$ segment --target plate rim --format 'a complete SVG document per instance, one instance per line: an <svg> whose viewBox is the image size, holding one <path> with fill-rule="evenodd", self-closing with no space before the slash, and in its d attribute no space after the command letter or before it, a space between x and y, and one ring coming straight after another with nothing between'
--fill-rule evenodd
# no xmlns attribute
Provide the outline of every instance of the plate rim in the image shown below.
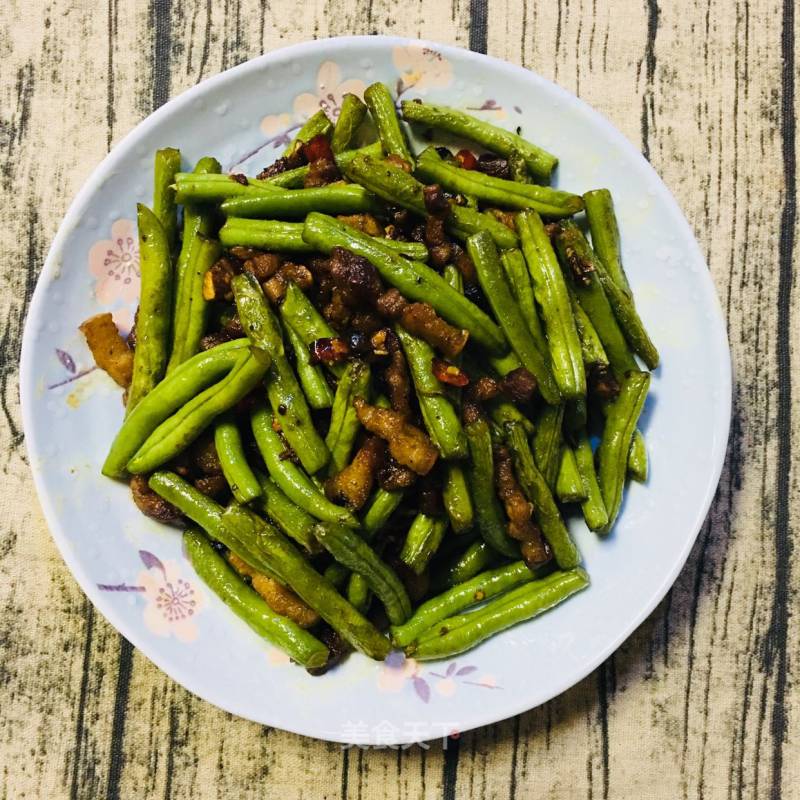
<svg viewBox="0 0 800 800"><path fill-rule="evenodd" d="M217 86L268 66L272 61L294 55L301 57L320 51L326 53L350 46L364 46L381 49L403 46L429 47L445 55L507 72L526 80L536 80L583 113L591 116L621 151L627 162L634 161L656 182L683 229L681 238L690 243L688 250L705 268L700 279L704 306L713 312L714 346L727 356L720 365L717 431L712 452L712 467L703 500L691 525L691 532L667 575L612 641L555 684L546 697L534 702L525 698L498 713L490 710L476 714L457 729L460 733L507 719L542 705L580 682L615 652L652 613L676 580L685 565L714 500L725 463L730 432L733 384L730 346L719 296L707 263L694 232L671 190L640 151L605 115L578 96L532 70L496 57L426 39L379 35L356 35L309 40L269 51L208 78L176 95L134 126L93 169L67 208L44 261L30 302L24 326L19 367L19 387L22 422L26 451L38 499L49 531L67 567L96 610L147 659L193 695L229 713L259 724L326 741L349 743L338 731L310 731L302 725L276 724L248 714L222 698L209 698L204 691L194 687L193 675L173 668L147 638L131 628L85 572L80 559L74 554L58 514L44 484L44 471L39 464L31 399L36 392L33 370L33 352L36 335L31 321L40 317L47 285L58 268L59 254L72 229L78 209L92 196L132 142L177 110ZM400 733L391 744L414 743ZM372 733L365 744L387 744L382 737L378 743Z"/></svg>

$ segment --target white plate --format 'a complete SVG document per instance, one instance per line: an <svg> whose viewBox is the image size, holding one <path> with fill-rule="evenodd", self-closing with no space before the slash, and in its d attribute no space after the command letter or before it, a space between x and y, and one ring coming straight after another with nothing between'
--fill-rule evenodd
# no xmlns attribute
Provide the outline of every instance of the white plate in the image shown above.
<svg viewBox="0 0 800 800"><path fill-rule="evenodd" d="M421 741L500 720L545 702L580 680L612 653L661 600L681 569L707 512L720 475L729 428L731 388L729 351L717 296L693 234L668 190L642 156L599 114L567 92L528 71L482 55L431 43L384 37L352 37L307 43L263 56L206 81L165 105L129 134L98 167L71 206L53 244L35 292L24 335L21 374L23 419L32 469L47 521L67 564L93 603L127 639L188 690L231 712L279 728L329 740L385 744ZM227 167L252 172L273 160L291 130L321 105L334 114L344 91L359 91L379 79L403 94L465 108L522 133L560 158L557 185L579 192L602 186L612 189L620 218L624 259L643 319L663 355L641 423L653 468L647 485L631 485L613 535L602 541L575 519L570 524L592 579L592 587L550 613L496 637L453 661L419 664L394 656L382 665L356 655L328 676L313 679L264 643L204 588L183 556L178 533L143 517L133 506L126 486L100 477L100 465L123 416L119 390L93 364L77 325L92 314L111 309L122 326L129 325L139 292L134 218L136 201L150 203L152 158L157 147L179 146L188 163L212 153Z"/></svg>

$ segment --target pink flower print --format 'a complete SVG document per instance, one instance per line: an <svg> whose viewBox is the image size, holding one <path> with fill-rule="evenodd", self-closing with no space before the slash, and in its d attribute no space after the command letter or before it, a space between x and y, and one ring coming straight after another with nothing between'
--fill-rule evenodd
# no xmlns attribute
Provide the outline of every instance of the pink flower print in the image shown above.
<svg viewBox="0 0 800 800"><path fill-rule="evenodd" d="M350 93L362 98L365 87L364 82L359 79L348 79L341 82L341 71L338 65L332 61L326 61L321 65L317 75L316 88L315 92L301 94L294 99L293 110L296 118L303 120L308 119L321 108L333 122L338 118L344 94Z"/></svg>
<svg viewBox="0 0 800 800"><path fill-rule="evenodd" d="M292 122L292 118L290 114L286 113L271 115L262 118L260 125L261 130L267 137L273 137L286 131L290 126Z"/></svg>
<svg viewBox="0 0 800 800"><path fill-rule="evenodd" d="M438 694L446 697L450 697L454 695L457 687L455 682L451 677L446 677L436 682L435 687Z"/></svg>
<svg viewBox="0 0 800 800"><path fill-rule="evenodd" d="M381 665L378 675L378 691L389 693L396 693L402 690L407 680L414 680L418 675L420 670L417 662L413 659L407 658L399 651L392 651Z"/></svg>
<svg viewBox="0 0 800 800"><path fill-rule="evenodd" d="M96 242L91 248L89 254L89 270L96 280L95 289L95 296L102 305L108 306L119 300L126 302L133 302L139 297L140 282L138 242L135 223L131 220L119 219L114 222L111 228L111 239Z"/></svg>
<svg viewBox="0 0 800 800"><path fill-rule="evenodd" d="M144 614L144 621L149 630L158 636L164 637L175 636L179 641L190 642L197 638L196 616L205 605L205 595L189 581L182 576L179 565L173 561L161 562L156 556L146 551L140 551L140 556L147 569L138 575L138 583L143 587L146 603Z"/></svg>
<svg viewBox="0 0 800 800"><path fill-rule="evenodd" d="M397 90L398 96L412 88L423 93L432 88L444 88L449 86L453 80L452 66L448 60L439 52L430 48L417 45L411 45L404 47L397 47L393 49L393 61L400 74L397 84Z"/></svg>

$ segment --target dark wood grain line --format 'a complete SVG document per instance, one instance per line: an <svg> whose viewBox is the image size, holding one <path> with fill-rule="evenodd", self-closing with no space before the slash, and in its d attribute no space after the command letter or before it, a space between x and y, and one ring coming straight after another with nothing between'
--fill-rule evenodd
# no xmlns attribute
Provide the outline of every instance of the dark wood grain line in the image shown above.
<svg viewBox="0 0 800 800"><path fill-rule="evenodd" d="M118 11L117 0L108 0L107 7L107 28L108 32L107 55L107 82L106 105L107 147L110 151L113 138L114 126L116 120L115 101L115 72L114 51L118 22Z"/></svg>
<svg viewBox="0 0 800 800"><path fill-rule="evenodd" d="M176 709L174 703L170 705L169 717L168 741L165 770L164 800L169 800L172 796L172 787L174 766L175 750L178 734L178 726Z"/></svg>
<svg viewBox="0 0 800 800"><path fill-rule="evenodd" d="M559 73L559 67L561 63L560 52L562 33L562 0L557 0L557 16L554 49L554 78L557 80Z"/></svg>
<svg viewBox="0 0 800 800"><path fill-rule="evenodd" d="M443 740L446 747L444 754L442 778L442 794L443 800L455 800L461 740L460 736L454 735Z"/></svg>
<svg viewBox="0 0 800 800"><path fill-rule="evenodd" d="M17 70L15 85L16 105L15 112L7 123L4 119L0 131L0 140L3 144L6 152L2 171L5 188L10 189L12 184L11 179L16 163L16 150L23 145L28 130L35 79L34 65L30 60Z"/></svg>
<svg viewBox="0 0 800 800"><path fill-rule="evenodd" d="M753 690L755 683L753 673L755 660L752 654L752 644L753 638L756 634L756 616L759 604L759 599L756 593L754 596L749 617L748 636L747 640L749 648L743 695L742 693L740 719L737 728L737 734L733 739L734 746L738 748L738 756L731 758L731 765L733 770L735 764L736 776L735 784L737 800L742 800L745 796L745 764L746 736L748 717L752 707ZM729 778L729 797L735 782Z"/></svg>
<svg viewBox="0 0 800 800"><path fill-rule="evenodd" d="M342 773L340 794L341 800L348 800L349 758L349 751L347 747L342 748Z"/></svg>
<svg viewBox="0 0 800 800"><path fill-rule="evenodd" d="M654 105L654 81L656 65L656 55L655 48L659 22L659 8L657 0L647 0L647 34L644 59L646 84L642 99L641 122L642 153L649 161L650 157L650 135L655 116Z"/></svg>
<svg viewBox="0 0 800 800"><path fill-rule="evenodd" d="M172 27L171 22L172 0L151 0L150 13L153 31L152 108L157 109L169 99L171 74Z"/></svg>
<svg viewBox="0 0 800 800"><path fill-rule="evenodd" d="M791 580L790 486L792 467L792 377L791 370L793 258L797 217L795 87L795 0L784 0L781 37L782 73L781 133L784 180L784 203L781 215L777 309L777 339L776 356L778 380L777 405L777 459L774 544L775 580L772 613L765 641L764 666L775 680L770 726L772 741L772 754L770 800L780 800L782 793L783 750L787 735L787 717L785 703L788 674L787 642L789 619L789 596Z"/></svg>
<svg viewBox="0 0 800 800"><path fill-rule="evenodd" d="M206 17L202 48L199 68L197 72L197 82L203 79L207 66L210 53L212 26L212 8L213 10L212 0L206 0L205 8L206 12Z"/></svg>
<svg viewBox="0 0 800 800"><path fill-rule="evenodd" d="M3 357L0 361L0 407L10 434L10 446L2 458L5 462L20 449L23 439L16 411L18 399L16 383L24 323L28 308L43 261L44 245L42 238L39 199L35 194L30 194L22 219L28 220L24 235L27 256L14 265L9 264L9 284L13 286L12 301L3 322L3 331L0 341ZM35 81L34 64L30 61L18 70L15 86L17 98L17 108L7 128L8 154L3 172L4 186L10 193L20 169L15 155L16 147L23 147L28 132Z"/></svg>
<svg viewBox="0 0 800 800"><path fill-rule="evenodd" d="M84 644L80 685L74 733L74 745L71 756L70 800L83 800L83 771L91 769L91 765L83 761L83 746L86 738L85 715L91 665L94 622L94 609L88 599L84 599L85 616L86 622L84 636Z"/></svg>
<svg viewBox="0 0 800 800"><path fill-rule="evenodd" d="M515 800L516 796L517 782L517 777L518 753L520 737L520 717L518 714L513 721L513 739L511 761L510 765L509 786L509 800Z"/></svg>
<svg viewBox="0 0 800 800"><path fill-rule="evenodd" d="M109 755L109 765L106 795L107 800L120 800L120 779L124 767L125 757L124 741L126 716L133 663L133 645L120 634L120 643L114 704L111 739Z"/></svg>
<svg viewBox="0 0 800 800"><path fill-rule="evenodd" d="M260 0L259 32L259 43L258 52L261 53L264 47L264 39L266 27L266 15L268 10L270 10L268 0Z"/></svg>
<svg viewBox="0 0 800 800"><path fill-rule="evenodd" d="M609 687L610 671L613 667L610 658L599 667L596 674L597 678L598 699L597 714L601 740L602 788L602 800L608 800L609 795L610 775L609 740Z"/></svg>
<svg viewBox="0 0 800 800"><path fill-rule="evenodd" d="M470 0L469 49L476 52L486 54L488 45L488 0Z"/></svg>

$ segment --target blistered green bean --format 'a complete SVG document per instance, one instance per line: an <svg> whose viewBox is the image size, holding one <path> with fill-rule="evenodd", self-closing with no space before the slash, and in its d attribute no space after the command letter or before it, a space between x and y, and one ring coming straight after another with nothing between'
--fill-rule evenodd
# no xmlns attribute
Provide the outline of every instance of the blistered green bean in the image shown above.
<svg viewBox="0 0 800 800"><path fill-rule="evenodd" d="M431 559L439 548L448 526L448 522L446 518L433 517L419 512L414 519L406 535L400 554L400 560L416 574L419 575L423 573Z"/></svg>
<svg viewBox="0 0 800 800"><path fill-rule="evenodd" d="M311 210L334 214L350 214L376 211L375 197L360 185L338 183L319 187L299 189L281 189L241 195L227 199L221 205L222 212L228 216L237 218L278 219L303 219Z"/></svg>
<svg viewBox="0 0 800 800"><path fill-rule="evenodd" d="M575 446L575 455L580 475L584 485L586 497L581 506L585 521L590 530L600 530L608 523L608 515L597 479L594 462L594 456L589 438L585 431L582 431Z"/></svg>
<svg viewBox="0 0 800 800"><path fill-rule="evenodd" d="M315 340L322 338L332 338L338 335L298 286L290 281L287 287L285 298L280 308L281 318L285 324L292 328L306 347L312 345ZM345 369L344 365L339 363L327 365L332 374L340 378Z"/></svg>
<svg viewBox="0 0 800 800"><path fill-rule="evenodd" d="M344 599L328 581L308 563L299 550L276 529L245 508L238 506L229 506L222 515L223 524L243 541L250 542L252 547L258 549L292 590L346 640L356 648L370 657L380 660L388 654L388 641L378 630Z"/></svg>
<svg viewBox="0 0 800 800"><path fill-rule="evenodd" d="M533 450L537 467L541 472L551 490L555 489L559 466L562 441L562 426L564 414L564 405L558 406L546 406L541 409L536 420L533 441Z"/></svg>
<svg viewBox="0 0 800 800"><path fill-rule="evenodd" d="M520 311L535 342L540 352L545 355L549 353L548 342L540 321L530 277L523 254L519 249L514 248L501 252L501 261L513 295L520 307Z"/></svg>
<svg viewBox="0 0 800 800"><path fill-rule="evenodd" d="M123 425L117 434L102 468L102 473L108 477L119 478L124 476L128 462L145 441L160 424L210 385L215 383L232 369L249 344L248 339L238 339L218 346L208 351L200 353L182 364L155 387L125 419Z"/></svg>
<svg viewBox="0 0 800 800"><path fill-rule="evenodd" d="M534 516L552 549L557 563L563 569L569 569L576 566L580 561L580 555L571 537L544 477L536 465L525 431L520 424L512 423L506 426L506 440L512 452L516 475L525 494L534 506Z"/></svg>
<svg viewBox="0 0 800 800"><path fill-rule="evenodd" d="M315 248L303 239L303 223L298 223L270 220L258 220L229 217L218 233L221 244L228 248L236 246L250 247L271 252L275 251L296 254L314 253Z"/></svg>
<svg viewBox="0 0 800 800"><path fill-rule="evenodd" d="M346 93L342 99L338 115L331 138L331 148L334 154L344 151L351 146L357 131L367 114L367 107L363 101L352 93Z"/></svg>
<svg viewBox="0 0 800 800"><path fill-rule="evenodd" d="M597 453L597 473L603 499L609 518L608 523L599 531L605 533L610 530L620 510L627 471L628 457L633 436L639 416L643 408L649 387L650 377L648 373L632 372L627 375L622 383L619 395L610 406Z"/></svg>
<svg viewBox="0 0 800 800"><path fill-rule="evenodd" d="M284 331L295 356L296 372L306 398L310 407L316 410L330 408L333 402L334 394L327 381L320 365L311 363L309 350L291 326L284 321Z"/></svg>
<svg viewBox="0 0 800 800"><path fill-rule="evenodd" d="M305 667L312 668L324 665L329 655L328 648L307 631L288 618L275 613L265 601L251 588L246 584L214 549L206 537L197 530L187 530L182 538L190 562L201 579L242 619L262 637L285 652L295 661Z"/></svg>
<svg viewBox="0 0 800 800"><path fill-rule="evenodd" d="M401 624L411 615L411 603L405 588L393 570L380 559L372 548L354 531L344 526L320 523L314 527L314 535L339 563L362 576L369 588L383 604L390 621L394 624Z"/></svg>
<svg viewBox="0 0 800 800"><path fill-rule="evenodd" d="M379 138L387 155L396 155L413 165L414 161L408 146L406 136L402 130L396 113L395 102L387 86L382 83L374 83L364 90L364 98L377 129Z"/></svg>
<svg viewBox="0 0 800 800"><path fill-rule="evenodd" d="M467 465L468 484L475 508L475 522L485 542L502 555L510 557L519 557L519 546L509 537L503 515L495 489L495 484L491 436L488 423L481 417L464 426L469 444L470 461Z"/></svg>
<svg viewBox="0 0 800 800"><path fill-rule="evenodd" d="M391 627L392 643L398 647L404 647L412 643L424 632L443 620L468 608L503 593L520 584L533 580L535 576L523 561L518 561L480 574L443 592L420 605L410 619L403 624Z"/></svg>
<svg viewBox="0 0 800 800"><path fill-rule="evenodd" d="M300 128L294 138L287 147L283 153L283 157L289 157L293 155L306 143L315 137L319 135L329 136L333 128L332 124L323 110L319 109Z"/></svg>
<svg viewBox="0 0 800 800"><path fill-rule="evenodd" d="M443 503L454 534L461 534L470 529L474 521L474 509L468 486L466 475L462 464L450 462L445 465L445 479L442 494Z"/></svg>
<svg viewBox="0 0 800 800"><path fill-rule="evenodd" d="M515 151L521 154L532 174L541 179L548 179L559 160L555 156L536 146L520 136L467 113L451 108L413 100L401 102L402 115L407 121L427 127L432 127L471 140L496 153L508 158Z"/></svg>
<svg viewBox="0 0 800 800"><path fill-rule="evenodd" d="M274 522L278 528L312 554L320 552L321 548L312 533L316 521L310 514L291 500L279 487L272 478L259 473L258 478L261 489L260 506L268 518Z"/></svg>
<svg viewBox="0 0 800 800"><path fill-rule="evenodd" d="M351 512L329 501L303 470L286 457L286 447L278 433L273 429L273 415L260 403L251 413L251 423L255 439L270 476L289 499L313 516L322 521L336 522L352 527L360 525Z"/></svg>
<svg viewBox="0 0 800 800"><path fill-rule="evenodd" d="M445 387L432 372L432 364L435 354L432 347L426 342L410 334L397 324L395 329L402 346L415 389L424 425L434 445L445 459L454 459L466 457L468 450L466 438L458 415L446 392Z"/></svg>
<svg viewBox="0 0 800 800"><path fill-rule="evenodd" d="M593 248L605 267L612 280L630 297L632 296L630 286L622 264L620 250L620 236L612 198L611 194L608 189L600 189L587 192L583 195L587 219L590 229Z"/></svg>
<svg viewBox="0 0 800 800"><path fill-rule="evenodd" d="M550 365L535 343L506 282L495 245L486 233L472 235L467 241L467 250L475 266L480 284L511 346L523 365L527 369L536 377L541 395L550 404L558 403L560 395Z"/></svg>
<svg viewBox="0 0 800 800"><path fill-rule="evenodd" d="M369 366L360 360L352 360L348 364L339 381L334 398L329 429L325 441L331 455L331 470L338 473L349 463L356 437L361 426L355 408L355 400L360 397L368 400L371 374Z"/></svg>
<svg viewBox="0 0 800 800"><path fill-rule="evenodd" d="M203 322L205 311L197 311L206 304L202 296L202 275L199 270L204 266L197 264L199 254L197 250L201 242L211 236L215 228L215 213L204 205L185 202L183 210L183 227L181 247L176 261L173 308L172 345L167 370L168 374L197 352L198 347L189 338L190 323L193 319L195 332L198 314ZM204 157L198 161L192 174L198 177L221 172L221 165L214 157Z"/></svg>
<svg viewBox="0 0 800 800"><path fill-rule="evenodd" d="M231 370L224 378L195 397L157 427L132 457L127 466L128 471L133 474L147 473L170 460L187 448L218 416L231 408L254 389L263 378L268 366L245 351Z"/></svg>
<svg viewBox="0 0 800 800"><path fill-rule="evenodd" d="M261 488L258 480L248 462L239 428L234 415L229 412L217 418L214 431L214 437L215 447L223 473L230 487L234 497L239 503L247 503L261 495Z"/></svg>
<svg viewBox="0 0 800 800"><path fill-rule="evenodd" d="M514 625L532 618L548 610L589 585L588 576L584 570L578 568L568 572L557 572L544 578L524 584L491 601L485 606L469 615L470 619L450 630L447 618L436 625L441 635L421 641L407 649L407 653L412 654L416 660L429 660L450 657L473 647L488 638Z"/></svg>
<svg viewBox="0 0 800 800"><path fill-rule="evenodd" d="M535 211L526 211L517 215L516 225L522 249L532 281L536 300L542 312L552 365L553 375L563 397L570 400L582 397L586 394L586 380L579 339L570 303L569 295L563 274L541 219Z"/></svg>
<svg viewBox="0 0 800 800"><path fill-rule="evenodd" d="M576 459L576 454L569 445L564 445L562 448L555 489L556 495L561 502L566 503L582 502L587 499L587 494Z"/></svg>
<svg viewBox="0 0 800 800"><path fill-rule="evenodd" d="M590 320L602 343L612 368L619 379L628 371L639 369L630 350L607 297L599 280L592 270L585 271L584 266L592 257L588 244L579 229L571 221L560 224L554 240L554 244L563 268L569 274L574 268L582 271L583 279L578 281L572 280L572 288L580 305Z"/></svg>
<svg viewBox="0 0 800 800"><path fill-rule="evenodd" d="M476 170L467 170L444 161L434 148L428 148L418 157L416 172L422 179L429 183L436 183L451 191L474 196L482 202L515 209L532 209L549 218L559 218L568 217L582 210L583 206L583 199L578 195L544 186L521 183L487 175Z"/></svg>
<svg viewBox="0 0 800 800"><path fill-rule="evenodd" d="M168 147L157 150L155 155L154 172L153 212L160 222L169 243L170 251L174 251L177 243L178 221L174 184L176 174L180 171L181 159L181 152L177 149Z"/></svg>
<svg viewBox="0 0 800 800"><path fill-rule="evenodd" d="M141 287L137 325L137 346L134 353L132 378L127 397L126 414L131 413L139 402L153 389L164 376L169 356L169 337L171 321L173 276L169 241L163 227L155 214L142 204L137 204L137 218L140 260Z"/></svg>

